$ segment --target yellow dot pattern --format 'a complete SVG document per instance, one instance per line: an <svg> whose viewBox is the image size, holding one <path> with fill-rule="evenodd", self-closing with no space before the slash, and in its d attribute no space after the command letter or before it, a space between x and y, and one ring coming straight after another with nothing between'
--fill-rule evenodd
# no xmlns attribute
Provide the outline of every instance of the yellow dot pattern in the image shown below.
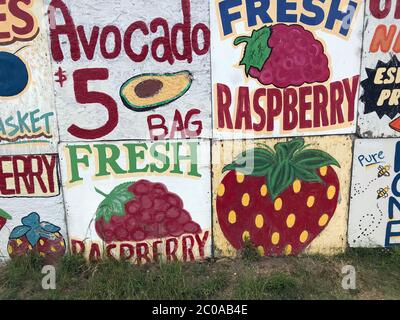
<svg viewBox="0 0 400 320"><path fill-rule="evenodd" d="M300 192L301 190L301 182L298 180L296 180L293 184L293 190L295 194L296 192L296 194Z"/></svg>
<svg viewBox="0 0 400 320"><path fill-rule="evenodd" d="M320 227L322 227L326 226L326 225L328 222L329 218L328 214L323 214L320 218L318 223Z"/></svg>
<svg viewBox="0 0 400 320"><path fill-rule="evenodd" d="M274 207L276 211L280 211L281 210L283 206L283 202L281 198L277 198L274 203Z"/></svg>
<svg viewBox="0 0 400 320"><path fill-rule="evenodd" d="M230 224L235 224L237 220L236 212L232 210L233 211L230 211L228 216L228 220Z"/></svg>
<svg viewBox="0 0 400 320"><path fill-rule="evenodd" d="M246 241L250 239L250 233L248 231L244 231L242 235L243 242L244 241Z"/></svg>
<svg viewBox="0 0 400 320"><path fill-rule="evenodd" d="M261 196L265 197L266 196L268 195L268 190L266 185L265 184L261 187L260 192Z"/></svg>
<svg viewBox="0 0 400 320"><path fill-rule="evenodd" d="M245 207L249 206L250 202L250 195L248 193L244 193L246 194L243 194L242 199L242 205Z"/></svg>
<svg viewBox="0 0 400 320"><path fill-rule="evenodd" d="M44 245L44 241L42 240L39 241L40 245L44 246L42 245Z"/></svg>
<svg viewBox="0 0 400 320"><path fill-rule="evenodd" d="M257 249L258 252L260 256L265 256L265 251L263 247L264 246L259 246Z"/></svg>
<svg viewBox="0 0 400 320"><path fill-rule="evenodd" d="M287 219L286 222L288 228L293 228L293 225L294 227L296 221L296 217L295 214L290 214Z"/></svg>
<svg viewBox="0 0 400 320"><path fill-rule="evenodd" d="M241 173L237 172L236 175L236 179L239 184L243 183L245 179L245 176Z"/></svg>
<svg viewBox="0 0 400 320"><path fill-rule="evenodd" d="M225 188L224 184L220 184L217 191L218 196L221 197L225 194Z"/></svg>
<svg viewBox="0 0 400 320"><path fill-rule="evenodd" d="M309 235L308 230L307 232L306 230L302 232L300 236L300 241L301 243L305 243L308 239Z"/></svg>
<svg viewBox="0 0 400 320"><path fill-rule="evenodd" d="M60 241L60 245L63 247L65 247L65 245L64 241Z"/></svg>
<svg viewBox="0 0 400 320"><path fill-rule="evenodd" d="M325 166L320 168L320 172L321 176L326 176L327 174L327 170L329 169Z"/></svg>
<svg viewBox="0 0 400 320"><path fill-rule="evenodd" d="M257 228L261 229L264 225L264 217L260 214L256 216L255 220L255 224Z"/></svg>
<svg viewBox="0 0 400 320"><path fill-rule="evenodd" d="M16 242L17 246L20 246L23 242L19 239L17 239Z"/></svg>
<svg viewBox="0 0 400 320"><path fill-rule="evenodd" d="M13 249L11 245L8 245L7 250L10 256L13 252Z"/></svg>
<svg viewBox="0 0 400 320"><path fill-rule="evenodd" d="M54 252L58 251L55 249L57 248L52 247L51 246L51 251Z"/></svg>
<svg viewBox="0 0 400 320"><path fill-rule="evenodd" d="M314 206L315 202L315 197L313 196L309 196L307 200L307 207L311 208L312 207Z"/></svg>
<svg viewBox="0 0 400 320"><path fill-rule="evenodd" d="M330 186L327 191L327 197L330 201L331 200L335 197L336 193L336 187L334 186Z"/></svg>
<svg viewBox="0 0 400 320"><path fill-rule="evenodd" d="M273 245L277 245L279 243L280 239L280 234L277 232L273 233L273 234L271 238L271 241Z"/></svg>

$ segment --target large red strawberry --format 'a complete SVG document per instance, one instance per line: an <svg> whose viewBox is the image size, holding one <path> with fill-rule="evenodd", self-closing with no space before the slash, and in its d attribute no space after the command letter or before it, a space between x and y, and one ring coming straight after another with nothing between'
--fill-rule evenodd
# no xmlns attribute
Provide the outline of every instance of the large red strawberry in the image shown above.
<svg viewBox="0 0 400 320"><path fill-rule="evenodd" d="M243 153L231 164L223 169L227 172L218 188L216 206L219 224L225 236L235 249L241 249L247 240L251 241L258 249L261 254L267 256L297 254L303 251L321 232L329 223L336 210L340 191L338 177L332 165L339 166L338 162L330 155L320 150L308 149L303 139L297 139L287 142L276 144L274 150L266 146L258 147Z"/></svg>
<svg viewBox="0 0 400 320"><path fill-rule="evenodd" d="M46 221L40 221L39 213L33 212L21 219L22 225L15 227L10 234L8 245L8 252L11 258L24 255L30 251L37 252L47 262L54 262L65 254L66 250L65 241L63 237L60 233L60 228Z"/></svg>
<svg viewBox="0 0 400 320"><path fill-rule="evenodd" d="M155 239L167 237L167 236L178 237L184 234L194 234L201 233L201 229L199 225L193 221L189 212L184 209L184 205L182 199L177 195L168 191L167 187L161 183L153 183L147 180L140 180L136 182L130 182L124 183L118 186L108 195L96 189L97 192L105 197L103 201L99 206L96 213L96 221L95 225L96 231L100 238L106 242L125 241L142 241L148 239Z"/></svg>
<svg viewBox="0 0 400 320"><path fill-rule="evenodd" d="M245 66L246 75L257 79L262 85L273 85L279 88L285 88L291 86L300 86L306 83L324 82L328 80L330 76L329 61L324 52L324 47L322 43L314 38L313 34L300 25L296 25L277 24L269 27L265 26L252 32L251 36L239 36L233 44L238 45L242 43L246 43L246 47L240 64Z"/></svg>
<svg viewBox="0 0 400 320"><path fill-rule="evenodd" d="M0 232L1 230L4 226L6 224L7 220L10 220L11 218L11 217L8 213L1 209L0 210Z"/></svg>

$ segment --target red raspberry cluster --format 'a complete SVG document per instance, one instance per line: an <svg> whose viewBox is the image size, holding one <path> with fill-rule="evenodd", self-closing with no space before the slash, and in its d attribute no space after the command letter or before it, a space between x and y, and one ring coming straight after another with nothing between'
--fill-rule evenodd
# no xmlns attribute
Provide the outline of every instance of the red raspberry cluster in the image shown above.
<svg viewBox="0 0 400 320"><path fill-rule="evenodd" d="M134 199L129 201L125 205L125 215L121 216L113 216L108 223L103 219L96 220L96 231L102 240L107 242L120 241L142 241L148 239L154 239L168 237L166 236L178 237L184 234L195 234L203 232L199 225L193 221L190 215L184 208L182 200L178 195L168 191L167 187L161 183L153 183L147 180L139 180L127 188L134 195Z"/></svg>

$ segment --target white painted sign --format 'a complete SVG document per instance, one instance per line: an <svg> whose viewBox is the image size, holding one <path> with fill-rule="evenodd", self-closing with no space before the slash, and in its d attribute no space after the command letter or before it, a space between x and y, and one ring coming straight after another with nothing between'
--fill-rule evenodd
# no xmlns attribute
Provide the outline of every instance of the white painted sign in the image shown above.
<svg viewBox="0 0 400 320"><path fill-rule="evenodd" d="M399 1L367 0L364 39L364 50L362 58L361 89L361 101L359 111L358 131L361 136L370 138L383 137L400 137L400 31L399 27L400 17L400 5Z"/></svg>
<svg viewBox="0 0 400 320"><path fill-rule="evenodd" d="M48 0L50 15L50 31L51 53L55 78L56 103L59 117L61 141L93 140L150 139L154 140L202 137L207 138L211 137L210 49L210 32L208 27L209 7L207 1L195 0L154 1L98 1Z"/></svg>
<svg viewBox="0 0 400 320"><path fill-rule="evenodd" d="M399 182L400 176L400 140L396 139L358 139L355 143L350 209L348 233L349 243L350 247L391 247L400 245L400 215L399 211L400 205L400 186Z"/></svg>
<svg viewBox="0 0 400 320"><path fill-rule="evenodd" d="M185 140L183 141L157 142L124 141L112 143L73 143L60 145L60 154L69 234L72 251L82 253L90 259L97 259L101 256L109 256L129 260L133 263L139 264L157 260L159 256L169 260L177 259L187 261L208 257L211 253L211 237L210 142L202 140Z"/></svg>
<svg viewBox="0 0 400 320"><path fill-rule="evenodd" d="M358 93L364 4L363 0L319 1L298 1L211 0L212 60L213 112L214 134L215 138L232 139L264 137L298 136L354 133Z"/></svg>
<svg viewBox="0 0 400 320"><path fill-rule="evenodd" d="M6 0L0 4L0 112L0 154L31 154L55 152L57 150L58 132L54 103L54 95L45 18L45 8L42 0L35 1L31 0L22 1Z"/></svg>

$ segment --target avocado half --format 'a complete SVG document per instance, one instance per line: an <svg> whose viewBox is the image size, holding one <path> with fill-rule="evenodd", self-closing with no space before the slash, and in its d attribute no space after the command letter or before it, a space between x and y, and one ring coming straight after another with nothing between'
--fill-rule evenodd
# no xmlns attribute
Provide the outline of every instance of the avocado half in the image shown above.
<svg viewBox="0 0 400 320"><path fill-rule="evenodd" d="M127 108L137 112L148 111L168 104L182 97L190 88L193 80L192 74L188 71L180 71L182 72L160 74L150 73L138 75L133 77L125 82L120 89L120 94L122 101Z"/></svg>

